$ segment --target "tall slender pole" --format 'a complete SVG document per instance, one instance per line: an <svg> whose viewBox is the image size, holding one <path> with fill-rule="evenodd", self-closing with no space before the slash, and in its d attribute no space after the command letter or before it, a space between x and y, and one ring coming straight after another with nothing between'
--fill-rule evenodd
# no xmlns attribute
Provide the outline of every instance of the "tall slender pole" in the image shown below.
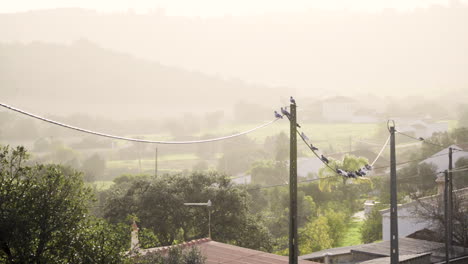
<svg viewBox="0 0 468 264"><path fill-rule="evenodd" d="M448 185L449 180L448 173L446 169L444 172L444 200L444 217L445 223L444 227L445 235L445 253L446 263L448 264L449 262L449 234L449 208L448 204L449 188L449 183Z"/></svg>
<svg viewBox="0 0 468 264"><path fill-rule="evenodd" d="M391 234L391 250L390 254L391 258L391 264L398 264L399 262L398 234L398 225L397 202L397 191L396 168L396 161L395 138L395 126L390 126L390 133L391 134L390 141L390 156L391 162L390 185L391 203L390 212L390 216L391 224L390 228Z"/></svg>
<svg viewBox="0 0 468 264"><path fill-rule="evenodd" d="M452 172L453 164L452 157L453 151L451 147L449 149L449 156L448 177L448 206L449 210L448 219L448 238L450 253L452 249L453 229L452 223L453 219L452 220L453 212L453 181ZM450 254L449 252L449 256L450 258Z"/></svg>
<svg viewBox="0 0 468 264"><path fill-rule="evenodd" d="M296 135L297 131L296 112L296 105L291 103L290 108L290 173L290 179L289 183L290 187L290 202L289 245L289 264L298 264L298 241L297 218L297 144Z"/></svg>

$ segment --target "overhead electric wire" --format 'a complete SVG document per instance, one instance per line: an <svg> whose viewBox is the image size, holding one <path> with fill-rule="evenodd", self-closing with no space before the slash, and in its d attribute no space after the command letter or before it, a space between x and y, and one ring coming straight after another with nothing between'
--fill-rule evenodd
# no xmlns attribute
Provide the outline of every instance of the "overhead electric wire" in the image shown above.
<svg viewBox="0 0 468 264"><path fill-rule="evenodd" d="M216 138L200 140L184 141L159 141L139 139L112 135L81 128L73 126L56 121L39 116L25 111L2 103L0 103L0 106L4 107L8 109L39 120L53 124L59 126L77 131L94 135L120 140L130 141L135 142L155 144L192 144L205 143L210 142L219 141L232 138L247 134L264 127L270 125L279 119L275 119L266 123L246 131L231 135Z"/></svg>
<svg viewBox="0 0 468 264"><path fill-rule="evenodd" d="M398 133L409 138L419 141L424 142L424 143L439 147L445 148L446 146L441 145L430 142L423 138L417 138L413 136L409 135L399 131L395 131Z"/></svg>
<svg viewBox="0 0 468 264"><path fill-rule="evenodd" d="M307 142L302 135L297 129L296 131L299 136L300 136L303 141L309 148L318 159L321 160L324 165L325 165L338 175L343 176L341 175L336 171L337 170L333 168L327 163L319 156L318 155Z"/></svg>
<svg viewBox="0 0 468 264"><path fill-rule="evenodd" d="M398 163L395 165L401 165L417 161L422 161L427 159L429 158L420 158L422 159L418 159L410 160ZM445 153L443 154L435 155L430 157L430 158L435 157L444 156L448 155ZM388 168L391 166L380 166L382 167L377 167L373 169L379 169Z"/></svg>
<svg viewBox="0 0 468 264"><path fill-rule="evenodd" d="M389 136L386 141L382 147L380 151L374 160L371 164L371 166L375 166L374 165L378 159L382 154L386 146L387 146L390 139L390 136Z"/></svg>

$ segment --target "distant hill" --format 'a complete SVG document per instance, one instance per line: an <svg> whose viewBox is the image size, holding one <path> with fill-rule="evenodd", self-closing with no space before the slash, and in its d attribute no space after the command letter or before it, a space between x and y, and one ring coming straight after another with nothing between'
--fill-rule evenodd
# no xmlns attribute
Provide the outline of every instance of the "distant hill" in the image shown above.
<svg viewBox="0 0 468 264"><path fill-rule="evenodd" d="M100 47L86 40L80 40L68 45L63 45L35 42L28 44L0 44L0 82L2 102L45 112L52 111L56 114L64 114L82 112L88 113L95 111L102 115L116 115L148 117L169 116L174 113L189 112L212 111L219 109L231 110L237 101L256 102L266 105L273 100L277 105L281 90L262 86L254 86L238 80L227 80L217 77L166 66ZM58 108L65 113L57 113ZM286 95L290 94L283 90Z"/></svg>
<svg viewBox="0 0 468 264"><path fill-rule="evenodd" d="M293 87L304 96L326 96L331 94L352 95L359 93L372 93L380 95L410 95L439 97L439 91L468 90L467 60L468 34L468 6L458 1L451 1L451 6L434 6L399 12L390 8L376 13L363 13L347 11L305 10L299 13L289 14L285 13L243 17L229 16L208 18L167 16L160 9L146 14L137 14L132 12L106 13L83 9L61 9L43 10L0 15L0 42L22 42L41 41L68 44L83 37L103 47L128 53L137 57L160 62L166 65L266 84ZM205 78L187 71L185 75L195 78Z"/></svg>

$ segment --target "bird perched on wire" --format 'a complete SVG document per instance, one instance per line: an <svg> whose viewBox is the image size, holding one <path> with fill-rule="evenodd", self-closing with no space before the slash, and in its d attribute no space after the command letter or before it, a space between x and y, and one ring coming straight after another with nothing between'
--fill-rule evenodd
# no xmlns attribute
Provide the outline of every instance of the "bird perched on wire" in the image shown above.
<svg viewBox="0 0 468 264"><path fill-rule="evenodd" d="M318 149L318 148L314 146L311 144L310 143L310 147L313 151L317 151Z"/></svg>
<svg viewBox="0 0 468 264"><path fill-rule="evenodd" d="M275 118L279 118L281 119L284 117L281 115L276 111L274 111L275 117Z"/></svg>
<svg viewBox="0 0 468 264"><path fill-rule="evenodd" d="M345 171L341 169L337 169L337 173L343 176L348 177L348 173Z"/></svg>
<svg viewBox="0 0 468 264"><path fill-rule="evenodd" d="M327 164L329 163L329 161L325 156L321 155L321 160Z"/></svg>
<svg viewBox="0 0 468 264"><path fill-rule="evenodd" d="M365 176L366 174L366 172L361 168L361 170L360 168L358 172L362 175L360 176Z"/></svg>
<svg viewBox="0 0 468 264"><path fill-rule="evenodd" d="M305 134L304 132L301 132L301 136L305 141L309 141L309 139Z"/></svg>
<svg viewBox="0 0 468 264"><path fill-rule="evenodd" d="M369 171L372 170L372 166L368 164L366 164L365 167L365 169Z"/></svg>
<svg viewBox="0 0 468 264"><path fill-rule="evenodd" d="M363 176L359 170L358 170L354 172L357 176L361 176L362 177Z"/></svg>
<svg viewBox="0 0 468 264"><path fill-rule="evenodd" d="M296 102L295 99L291 96L290 95L290 100L291 104L294 104L295 106Z"/></svg>
<svg viewBox="0 0 468 264"><path fill-rule="evenodd" d="M357 177L355 173L351 172L348 172L348 177L352 178L356 178Z"/></svg>

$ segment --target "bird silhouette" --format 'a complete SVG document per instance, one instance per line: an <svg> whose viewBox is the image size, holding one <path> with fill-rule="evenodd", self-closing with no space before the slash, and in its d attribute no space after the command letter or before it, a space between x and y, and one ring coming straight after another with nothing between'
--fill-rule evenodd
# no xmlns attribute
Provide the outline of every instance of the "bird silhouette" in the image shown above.
<svg viewBox="0 0 468 264"><path fill-rule="evenodd" d="M301 132L301 136L305 141L309 141L309 139L305 134L304 132Z"/></svg>
<svg viewBox="0 0 468 264"><path fill-rule="evenodd" d="M281 113L286 116L287 116L288 119L290 119L290 114L286 109L286 108L281 107Z"/></svg>
<svg viewBox="0 0 468 264"><path fill-rule="evenodd" d="M324 161L327 165L329 162L329 160L325 157L322 155L321 156L322 161Z"/></svg>
<svg viewBox="0 0 468 264"><path fill-rule="evenodd" d="M352 172L348 172L348 177L352 178L356 178L356 174L355 174Z"/></svg>
<svg viewBox="0 0 468 264"><path fill-rule="evenodd" d="M281 118L281 119L284 117L277 112L278 111L274 111L275 117L276 118Z"/></svg>
<svg viewBox="0 0 468 264"><path fill-rule="evenodd" d="M295 99L291 96L290 95L290 100L291 104L294 104L295 106L296 102Z"/></svg>
<svg viewBox="0 0 468 264"><path fill-rule="evenodd" d="M363 176L360 171L356 171L354 172L357 176L361 176L362 177Z"/></svg>
<svg viewBox="0 0 468 264"><path fill-rule="evenodd" d="M365 169L369 171L372 170L372 166L368 164L366 164L365 167Z"/></svg>
<svg viewBox="0 0 468 264"><path fill-rule="evenodd" d="M313 151L317 151L319 149L311 144L310 147Z"/></svg>
<svg viewBox="0 0 468 264"><path fill-rule="evenodd" d="M359 170L360 174L363 176L367 175L366 174L366 173L362 168L360 169Z"/></svg>
<svg viewBox="0 0 468 264"><path fill-rule="evenodd" d="M341 169L337 169L337 173L343 176L348 177L348 173L345 171Z"/></svg>
<svg viewBox="0 0 468 264"><path fill-rule="evenodd" d="M422 141L426 140L422 137L417 138L421 141Z"/></svg>

